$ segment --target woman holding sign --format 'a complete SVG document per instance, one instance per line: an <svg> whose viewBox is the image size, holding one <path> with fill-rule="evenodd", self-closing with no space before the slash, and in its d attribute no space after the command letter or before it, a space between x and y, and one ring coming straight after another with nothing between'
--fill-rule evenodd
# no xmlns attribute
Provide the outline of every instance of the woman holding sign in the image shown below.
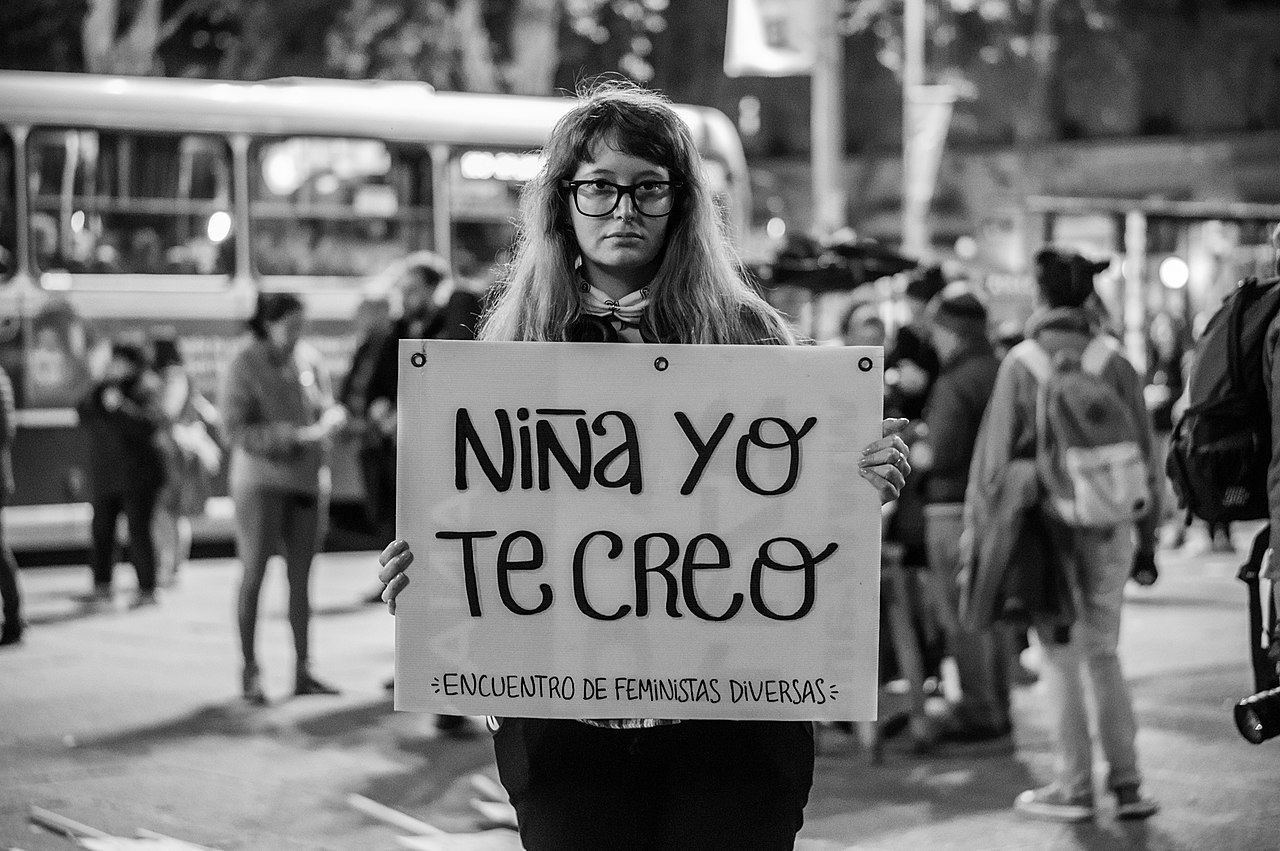
<svg viewBox="0 0 1280 851"><path fill-rule="evenodd" d="M591 90L555 127L546 147L544 168L522 191L523 226L510 272L482 324L478 339L502 341L576 341L794 345L797 341L786 322L744 279L724 233L689 129L661 96L635 87L612 85ZM528 851L611 848L792 849L812 782L814 742L810 723L769 721L568 720L504 718L494 738L500 776L517 811L521 838ZM888 501L896 497L909 471L906 446L896 433L907 421L886 420L884 437L865 448L860 473ZM407 584L413 555L404 541L394 541L380 555L384 597L394 614L396 597Z"/></svg>

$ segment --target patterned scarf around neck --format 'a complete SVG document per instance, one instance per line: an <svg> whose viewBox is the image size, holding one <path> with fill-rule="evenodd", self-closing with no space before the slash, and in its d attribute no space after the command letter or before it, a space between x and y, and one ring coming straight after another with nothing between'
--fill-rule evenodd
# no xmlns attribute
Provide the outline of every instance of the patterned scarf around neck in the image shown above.
<svg viewBox="0 0 1280 851"><path fill-rule="evenodd" d="M648 286L616 300L606 293L583 280L580 285L580 303L583 312L591 315L615 319L627 325L638 326L650 302Z"/></svg>

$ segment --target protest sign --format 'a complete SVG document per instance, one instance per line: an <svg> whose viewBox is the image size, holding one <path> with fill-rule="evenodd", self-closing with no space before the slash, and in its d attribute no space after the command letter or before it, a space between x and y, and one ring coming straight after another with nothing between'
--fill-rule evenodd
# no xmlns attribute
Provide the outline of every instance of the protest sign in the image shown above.
<svg viewBox="0 0 1280 851"><path fill-rule="evenodd" d="M879 495L858 472L863 448L881 435L883 354L879 347L698 346L401 341L400 353L397 534L411 545L410 583L396 602L396 709L534 717L866 720L874 717L877 689L880 529Z"/></svg>

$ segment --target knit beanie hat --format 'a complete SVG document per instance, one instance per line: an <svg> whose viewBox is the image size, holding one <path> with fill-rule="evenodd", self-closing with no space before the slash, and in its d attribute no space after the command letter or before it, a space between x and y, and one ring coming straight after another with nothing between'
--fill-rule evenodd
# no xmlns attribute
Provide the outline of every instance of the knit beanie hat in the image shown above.
<svg viewBox="0 0 1280 851"><path fill-rule="evenodd" d="M929 305L929 318L932 323L946 328L964 338L986 337L988 311L982 300L964 282L956 282L945 287Z"/></svg>
<svg viewBox="0 0 1280 851"><path fill-rule="evenodd" d="M1078 254L1059 251L1045 247L1035 254L1035 272L1037 289L1050 308L1064 307L1073 308L1082 306L1094 291L1094 277L1110 265L1110 261L1091 261Z"/></svg>

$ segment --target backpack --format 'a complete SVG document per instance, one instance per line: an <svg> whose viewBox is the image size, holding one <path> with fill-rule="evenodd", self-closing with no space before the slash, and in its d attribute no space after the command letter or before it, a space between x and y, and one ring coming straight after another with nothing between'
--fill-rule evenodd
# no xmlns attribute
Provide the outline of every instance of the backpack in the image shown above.
<svg viewBox="0 0 1280 851"><path fill-rule="evenodd" d="M1188 384L1188 408L1178 420L1171 437L1166 469L1180 504L1191 514L1210 522L1263 519L1268 516L1267 473L1271 458L1270 412L1264 372L1263 346L1267 330L1280 308L1280 279L1259 280L1251 277L1241 281L1210 320L1194 348L1194 362Z"/></svg>
<svg viewBox="0 0 1280 851"><path fill-rule="evenodd" d="M1070 527L1088 529L1109 529L1144 517L1153 505L1147 459L1143 449L1143 427L1128 403L1110 383L1099 378L1112 357L1118 356L1116 343L1102 336L1093 338L1082 352L1067 349L1052 356L1038 342L1030 339L1012 351L1037 379L1036 422L1036 463L1047 514Z"/></svg>

